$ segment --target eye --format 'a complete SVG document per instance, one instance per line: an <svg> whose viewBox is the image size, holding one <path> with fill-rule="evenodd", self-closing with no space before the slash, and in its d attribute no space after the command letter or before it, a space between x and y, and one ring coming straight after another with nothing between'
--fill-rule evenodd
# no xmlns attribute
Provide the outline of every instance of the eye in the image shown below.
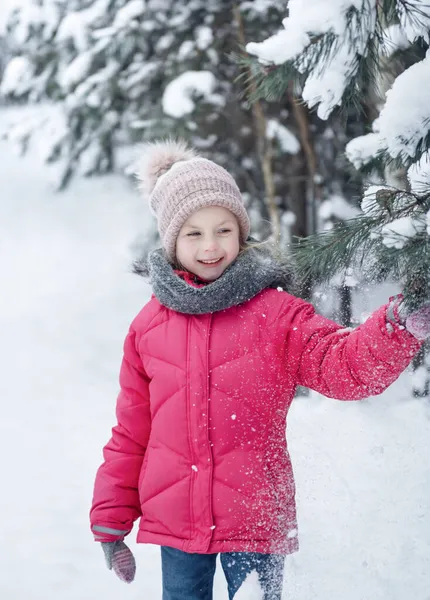
<svg viewBox="0 0 430 600"><path fill-rule="evenodd" d="M187 234L187 237L195 237L200 235L200 232L196 231L192 232L191 232Z"/></svg>
<svg viewBox="0 0 430 600"><path fill-rule="evenodd" d="M227 233L231 232L231 229L225 228L222 229L218 231L221 233Z"/></svg>

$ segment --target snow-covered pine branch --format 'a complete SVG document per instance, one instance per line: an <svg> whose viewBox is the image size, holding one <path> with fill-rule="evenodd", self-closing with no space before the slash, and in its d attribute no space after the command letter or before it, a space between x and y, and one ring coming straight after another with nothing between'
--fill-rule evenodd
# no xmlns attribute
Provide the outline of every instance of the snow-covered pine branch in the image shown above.
<svg viewBox="0 0 430 600"><path fill-rule="evenodd" d="M282 21L283 29L261 42L249 42L246 48L249 54L255 56L263 67L275 67L289 63L299 76L303 85L301 95L310 108L318 105L318 116L326 120L336 106L340 106L354 87L358 93L360 86L353 86L364 73L367 78L374 76L378 70L380 58L399 47L414 43L419 37L428 43L430 24L430 4L420 0L408 2L389 0L290 0L288 4L288 16ZM268 74L261 93L269 93L273 69L268 69ZM396 30L391 28L396 22Z"/></svg>
<svg viewBox="0 0 430 600"><path fill-rule="evenodd" d="M314 271L321 279L332 277L335 271L344 270L360 256L362 269L377 278L384 276L400 279L411 290L422 297L430 293L430 86L425 84L430 80L430 2L419 0L331 0L290 0L282 30L262 42L247 44L247 51L258 59L259 70L259 94L270 97L281 94L293 83L297 92L309 108L317 107L317 115L324 120L330 119L338 107L346 113L355 104L365 108L371 95L378 115L371 125L371 132L351 140L346 147L346 155L355 167L365 173L368 181L361 204L363 214L323 235L301 244L297 251L301 256L299 262L305 271Z"/></svg>

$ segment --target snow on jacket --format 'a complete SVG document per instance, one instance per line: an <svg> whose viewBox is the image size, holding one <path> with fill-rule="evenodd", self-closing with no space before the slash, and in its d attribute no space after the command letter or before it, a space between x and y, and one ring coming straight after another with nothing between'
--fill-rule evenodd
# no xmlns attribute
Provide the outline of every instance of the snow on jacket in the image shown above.
<svg viewBox="0 0 430 600"><path fill-rule="evenodd" d="M240 551L291 553L298 549L294 478L285 436L286 418L297 385L306 386L329 397L347 400L357 400L383 392L403 371L420 345L408 332L395 325L386 328L386 305L373 313L364 324L350 331L315 313L312 305L286 292L265 288L245 302L216 312L203 314L183 314L165 306L154 296L134 320L125 341L120 377L121 390L117 402L117 424L112 431L112 437L104 449L104 462L97 473L91 517L92 528L98 540L110 541L131 530L135 520L141 517L137 541L169 546L188 552L205 553Z"/></svg>

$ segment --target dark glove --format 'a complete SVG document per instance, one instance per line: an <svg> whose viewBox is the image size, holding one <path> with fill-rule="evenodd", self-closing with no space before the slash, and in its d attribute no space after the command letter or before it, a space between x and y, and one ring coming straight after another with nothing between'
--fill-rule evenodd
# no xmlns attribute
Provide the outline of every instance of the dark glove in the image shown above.
<svg viewBox="0 0 430 600"><path fill-rule="evenodd" d="M122 541L116 541L114 542L102 542L101 544L105 557L108 569L114 571L118 578L127 583L131 583L134 579L136 570L136 564L133 554L126 544Z"/></svg>

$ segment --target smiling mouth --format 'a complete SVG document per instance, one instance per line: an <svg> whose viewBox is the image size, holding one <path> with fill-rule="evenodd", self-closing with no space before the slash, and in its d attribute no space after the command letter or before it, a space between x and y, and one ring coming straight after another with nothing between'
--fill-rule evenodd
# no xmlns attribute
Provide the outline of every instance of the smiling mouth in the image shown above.
<svg viewBox="0 0 430 600"><path fill-rule="evenodd" d="M219 264L223 259L224 258L217 258L219 259L203 260L198 260L198 262L205 265L212 266Z"/></svg>

